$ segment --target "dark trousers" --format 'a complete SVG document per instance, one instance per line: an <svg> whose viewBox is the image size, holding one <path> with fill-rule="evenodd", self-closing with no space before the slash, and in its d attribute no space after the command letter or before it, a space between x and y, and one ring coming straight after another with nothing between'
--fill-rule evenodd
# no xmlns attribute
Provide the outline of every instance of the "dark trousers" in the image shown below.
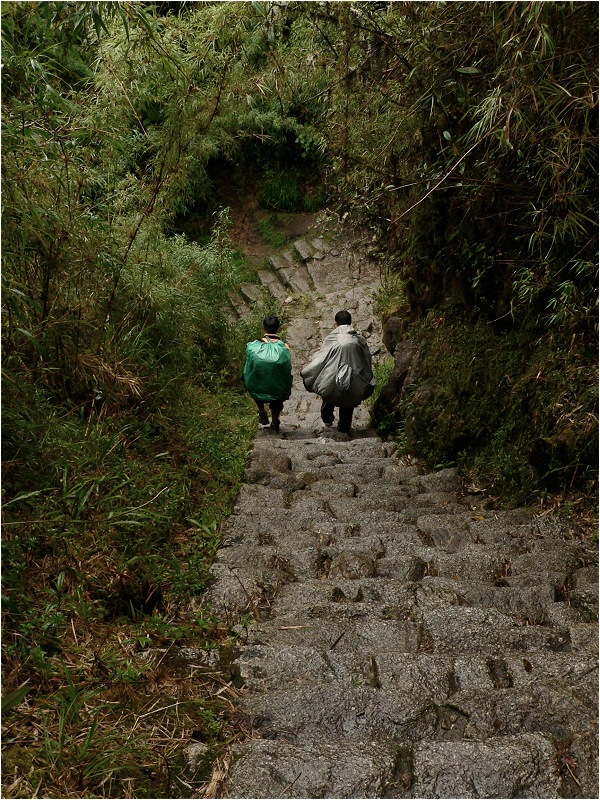
<svg viewBox="0 0 600 800"><path fill-rule="evenodd" d="M278 419L280 414L283 409L284 405L283 401L269 401L269 407L272 413L273 419ZM260 411L264 411L264 401L254 400L259 410Z"/></svg>
<svg viewBox="0 0 600 800"><path fill-rule="evenodd" d="M338 431L344 433L349 433L351 426L354 407L348 407L340 406L339 409ZM327 401L323 401L321 409L321 418L324 423L334 423L334 412L335 406Z"/></svg>

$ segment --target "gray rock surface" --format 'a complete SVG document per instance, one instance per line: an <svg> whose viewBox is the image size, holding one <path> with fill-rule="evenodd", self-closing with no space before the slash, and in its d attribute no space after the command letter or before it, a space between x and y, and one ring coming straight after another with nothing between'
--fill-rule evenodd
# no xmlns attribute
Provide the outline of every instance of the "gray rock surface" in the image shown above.
<svg viewBox="0 0 600 800"><path fill-rule="evenodd" d="M225 796L241 798L368 798L598 797L597 721L598 677L597 621L598 589L596 554L568 521L537 517L528 509L500 512L460 497L460 480L453 469L422 475L412 459L398 456L394 444L377 439L364 406L356 410L352 436L341 436L321 424L319 399L306 393L298 373L331 329L336 311L347 307L379 358L386 352L372 303L379 284L378 269L357 244L339 243L310 230L287 252L269 259L274 271L259 277L276 298L295 292L286 333L294 364L294 389L283 413L280 434L259 428L234 512L224 534L207 600L228 623L240 620L238 654L232 665L232 680L241 693L238 712L248 721L248 736L234 745Z"/></svg>

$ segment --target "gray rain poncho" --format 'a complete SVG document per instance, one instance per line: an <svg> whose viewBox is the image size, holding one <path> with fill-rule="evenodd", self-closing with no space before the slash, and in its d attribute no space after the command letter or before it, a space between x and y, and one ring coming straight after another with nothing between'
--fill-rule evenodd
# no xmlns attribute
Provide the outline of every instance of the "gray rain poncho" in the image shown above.
<svg viewBox="0 0 600 800"><path fill-rule="evenodd" d="M371 366L372 360L366 340L350 325L340 325L325 338L321 347L309 364L304 367L300 374L307 390L318 395L324 400L336 406L355 407L372 394L375 384Z"/></svg>

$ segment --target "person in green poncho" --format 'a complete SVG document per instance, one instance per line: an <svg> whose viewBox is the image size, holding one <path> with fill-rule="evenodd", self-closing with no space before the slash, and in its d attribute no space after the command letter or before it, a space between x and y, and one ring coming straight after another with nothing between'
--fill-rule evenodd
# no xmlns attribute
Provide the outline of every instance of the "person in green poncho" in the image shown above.
<svg viewBox="0 0 600 800"><path fill-rule="evenodd" d="M259 340L249 342L246 346L246 359L243 377L245 386L257 405L260 425L269 425L269 418L264 404L268 402L271 413L270 428L278 432L280 427L280 417L285 401L290 397L292 384L291 357L289 347L278 335L280 320L275 316L267 316L263 321L264 336Z"/></svg>

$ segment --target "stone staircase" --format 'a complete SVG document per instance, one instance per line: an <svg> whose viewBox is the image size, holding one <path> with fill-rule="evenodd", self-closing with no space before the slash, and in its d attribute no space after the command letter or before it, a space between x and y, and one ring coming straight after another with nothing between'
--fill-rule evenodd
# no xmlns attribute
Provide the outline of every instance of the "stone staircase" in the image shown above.
<svg viewBox="0 0 600 800"><path fill-rule="evenodd" d="M597 625L598 581L596 552L568 521L537 517L529 510L495 511L478 495L464 495L453 469L423 475L411 458L398 456L394 444L379 440L369 428L366 409L359 407L351 439L321 426L318 398L306 394L296 373L293 395L283 411L281 433L259 429L245 477L215 564L208 602L240 632L239 651L231 669L241 697L235 719L248 736L235 745L223 795L238 798L324 798L598 797L597 723L598 675ZM307 235L294 248L297 257L273 257L273 278L260 278L266 288L275 282L304 298L286 331L297 373L333 326L334 312L344 307L352 311L357 328L368 335L373 353L381 353L381 332L373 315L373 294L380 278L374 264L358 252Z"/></svg>

